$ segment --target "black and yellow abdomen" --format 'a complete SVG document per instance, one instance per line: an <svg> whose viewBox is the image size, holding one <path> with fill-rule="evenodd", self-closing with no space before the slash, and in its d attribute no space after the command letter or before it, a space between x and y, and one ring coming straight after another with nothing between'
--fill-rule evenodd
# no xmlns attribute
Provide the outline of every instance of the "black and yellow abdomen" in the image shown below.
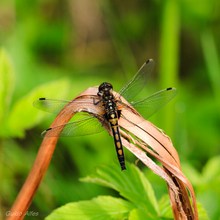
<svg viewBox="0 0 220 220"><path fill-rule="evenodd" d="M122 170L124 170L126 169L125 164L123 148L119 131L118 120L118 118L117 113L113 112L110 112L110 114L107 114L107 118L109 122L111 127L114 140L116 150L118 159Z"/></svg>

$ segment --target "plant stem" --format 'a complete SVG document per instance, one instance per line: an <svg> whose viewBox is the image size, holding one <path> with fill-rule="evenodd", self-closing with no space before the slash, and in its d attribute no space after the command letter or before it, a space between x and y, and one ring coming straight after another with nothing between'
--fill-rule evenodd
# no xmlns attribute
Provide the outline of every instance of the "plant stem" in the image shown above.
<svg viewBox="0 0 220 220"><path fill-rule="evenodd" d="M219 86L220 80L220 68L217 50L215 42L212 34L210 30L205 30L202 34L201 38L201 42L204 56L206 64L208 71L208 75L210 79L211 84L215 97L219 110L220 112L220 98L219 100L220 94L220 90Z"/></svg>
<svg viewBox="0 0 220 220"><path fill-rule="evenodd" d="M160 68L159 72L160 80L160 86L163 88L170 87L172 86L177 87L178 83L178 79L179 49L179 40L180 18L179 11L178 2L174 0L167 0L164 2L164 6L162 18L161 32L160 51ZM174 129L174 120L175 122L174 113L174 104L169 104L164 110L164 114L159 116L162 121L162 127L168 134L172 136Z"/></svg>

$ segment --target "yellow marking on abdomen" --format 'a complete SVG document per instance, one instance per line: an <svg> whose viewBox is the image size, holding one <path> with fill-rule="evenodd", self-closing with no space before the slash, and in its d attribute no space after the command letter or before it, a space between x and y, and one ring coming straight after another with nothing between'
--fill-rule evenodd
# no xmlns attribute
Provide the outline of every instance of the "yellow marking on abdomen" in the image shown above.
<svg viewBox="0 0 220 220"><path fill-rule="evenodd" d="M110 116L113 120L115 118L115 114L111 114Z"/></svg>
<svg viewBox="0 0 220 220"><path fill-rule="evenodd" d="M120 141L117 141L116 144L117 148L121 149L122 146Z"/></svg>
<svg viewBox="0 0 220 220"><path fill-rule="evenodd" d="M119 140L119 135L117 134L115 134L115 139L118 140Z"/></svg>
<svg viewBox="0 0 220 220"><path fill-rule="evenodd" d="M115 134L117 134L118 133L117 128L118 127L114 125L113 127L112 125L112 128Z"/></svg>
<svg viewBox="0 0 220 220"><path fill-rule="evenodd" d="M115 119L109 119L109 122L113 125L117 125L117 120L118 122L117 118L113 118Z"/></svg>
<svg viewBox="0 0 220 220"><path fill-rule="evenodd" d="M121 149L117 151L120 156L123 155L123 151Z"/></svg>

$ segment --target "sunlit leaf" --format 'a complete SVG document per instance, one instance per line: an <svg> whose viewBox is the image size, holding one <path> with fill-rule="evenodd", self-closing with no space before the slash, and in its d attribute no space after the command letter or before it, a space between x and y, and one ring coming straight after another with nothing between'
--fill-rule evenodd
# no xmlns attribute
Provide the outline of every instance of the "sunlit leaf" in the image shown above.
<svg viewBox="0 0 220 220"><path fill-rule="evenodd" d="M220 164L220 156L216 156L218 157L215 157L209 160L205 166L203 170L203 177L205 182L209 182L215 180L216 180L217 177L220 177L220 168L219 170ZM219 179L220 181L220 178Z"/></svg>
<svg viewBox="0 0 220 220"><path fill-rule="evenodd" d="M197 203L198 211L199 215L199 219L202 220L209 220L210 219L207 214L206 210L204 208L201 204L202 203Z"/></svg>
<svg viewBox="0 0 220 220"><path fill-rule="evenodd" d="M62 207L57 209L51 213L47 218L46 216L46 220L53 220L57 219L68 220L103 220L110 219L114 220L121 219L126 219L129 213L134 207L131 203L128 202L121 199L115 198L108 196L100 196L91 200L83 201L79 202L69 203Z"/></svg>
<svg viewBox="0 0 220 220"><path fill-rule="evenodd" d="M200 180L201 181L196 184L197 190L197 197L199 202L204 206L198 205L198 206L200 218L198 219L207 219L205 209L206 209L210 219L217 219L219 216L220 212L219 208L220 198L220 192L219 188L220 182L220 174L219 170L220 162L220 157L216 155L216 157L211 158L204 167L202 173Z"/></svg>
<svg viewBox="0 0 220 220"><path fill-rule="evenodd" d="M130 213L129 218L127 219L132 220L140 220L144 219L153 220L158 220L162 219L160 217L152 216L151 214L146 212L142 209L133 209Z"/></svg>
<svg viewBox="0 0 220 220"><path fill-rule="evenodd" d="M24 135L25 130L31 128L41 120L42 120L44 114L46 117L45 113L44 113L33 107L33 102L40 97L46 97L44 96L59 98L66 96L69 88L69 84L67 80L63 79L64 80L61 80L50 83L45 84L34 89L28 94L17 101L13 107L8 119L8 130L9 134L8 135L18 136L20 137Z"/></svg>
<svg viewBox="0 0 220 220"><path fill-rule="evenodd" d="M202 180L202 176L193 166L188 163L184 163L182 164L183 170L186 175L190 180L192 184L196 185L200 184Z"/></svg>
<svg viewBox="0 0 220 220"><path fill-rule="evenodd" d="M159 202L160 213L161 217L168 219L173 219L173 215L172 210L170 203L170 200L168 195L166 195L162 197Z"/></svg>
<svg viewBox="0 0 220 220"><path fill-rule="evenodd" d="M133 203L138 207L141 207L149 211L153 215L157 215L159 211L157 202L151 185L147 179L144 175L136 166L127 164L127 170L123 172L116 166L104 166L97 168L95 172L90 176L88 176L82 179L83 181L90 182L102 185L113 189L119 192L121 196L127 199Z"/></svg>
<svg viewBox="0 0 220 220"><path fill-rule="evenodd" d="M14 79L13 68L8 56L6 52L2 49L0 51L0 107L0 123L3 123L4 119L5 117L6 119L7 109L8 108L11 98L12 92L14 85Z"/></svg>

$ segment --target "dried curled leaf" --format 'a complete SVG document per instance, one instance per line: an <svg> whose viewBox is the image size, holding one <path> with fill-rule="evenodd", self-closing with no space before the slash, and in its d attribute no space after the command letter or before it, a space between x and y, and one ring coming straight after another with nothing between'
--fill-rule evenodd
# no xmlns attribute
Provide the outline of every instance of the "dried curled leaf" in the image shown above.
<svg viewBox="0 0 220 220"><path fill-rule="evenodd" d="M175 219L191 219L198 220L198 215L195 194L192 186L181 170L178 154L173 146L169 137L151 123L145 120L141 116L128 102L121 97L122 101L127 105L127 109L123 109L123 114L127 119L120 117L119 121L122 144L155 173L163 178L167 183L169 191L170 199ZM59 136L47 138L47 133L46 133L31 171L16 200L11 210L11 213L16 212L22 213L15 218L9 215L7 219L23 219L23 218L40 183L47 170ZM72 101L67 104L59 113L54 121L51 125L51 128L58 126L60 126L60 130L58 132L58 136L62 131L63 127L59 125L65 124L72 118L75 113L80 112L86 112L97 117L106 129L112 136L112 132L107 123L104 122L99 116L104 114L103 110L98 105L94 105L94 98L97 94L97 87L91 87L82 93ZM162 165L162 167L156 164L147 154L149 154L157 159ZM118 96L120 94L113 93Z"/></svg>
<svg viewBox="0 0 220 220"><path fill-rule="evenodd" d="M122 144L155 173L160 176L167 182L168 186L171 203L175 219L198 219L195 194L192 186L181 170L180 160L178 154L173 145L169 137L166 135L159 129L151 123L141 117L131 105L121 98L123 102L127 104L130 108L123 109L123 113L130 121L122 117L119 120L119 124L121 128ZM85 111L91 114L98 115L100 114L101 109L93 104L93 100L85 100L89 102L87 106L75 106L75 111ZM96 95L97 91L97 88L89 88L76 99L87 99L89 95ZM156 158L162 165L162 167L158 166L152 159L148 157L146 153L147 153ZM111 134L108 126L106 126L107 131ZM74 101L70 105L74 105ZM115 95L119 95L116 92Z"/></svg>

